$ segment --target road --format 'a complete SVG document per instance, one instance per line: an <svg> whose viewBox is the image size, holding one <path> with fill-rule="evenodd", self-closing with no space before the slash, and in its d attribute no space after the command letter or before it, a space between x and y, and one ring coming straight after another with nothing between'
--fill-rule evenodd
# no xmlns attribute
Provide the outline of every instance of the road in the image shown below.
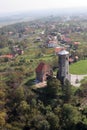
<svg viewBox="0 0 87 130"><path fill-rule="evenodd" d="M70 74L71 80L71 84L77 87L81 86L80 85L80 81L85 77L87 77L87 74L83 75L76 75ZM76 80L77 78L79 82L77 83L76 84Z"/></svg>

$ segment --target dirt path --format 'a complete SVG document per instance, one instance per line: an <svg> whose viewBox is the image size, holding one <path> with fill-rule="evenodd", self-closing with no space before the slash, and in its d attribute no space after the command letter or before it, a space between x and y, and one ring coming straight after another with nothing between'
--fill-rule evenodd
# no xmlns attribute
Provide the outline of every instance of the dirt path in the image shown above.
<svg viewBox="0 0 87 130"><path fill-rule="evenodd" d="M80 86L80 82L83 78L87 76L87 74L85 75L76 75L70 74L71 80L71 84L78 87ZM79 82L77 83L76 84L76 80L77 78Z"/></svg>
<svg viewBox="0 0 87 130"><path fill-rule="evenodd" d="M38 83L34 86L37 88L42 88L46 86L46 81Z"/></svg>

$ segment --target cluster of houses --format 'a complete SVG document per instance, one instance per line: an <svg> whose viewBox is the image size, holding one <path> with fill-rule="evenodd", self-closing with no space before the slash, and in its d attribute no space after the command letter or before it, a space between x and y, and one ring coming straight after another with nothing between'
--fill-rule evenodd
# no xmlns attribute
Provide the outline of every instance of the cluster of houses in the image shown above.
<svg viewBox="0 0 87 130"><path fill-rule="evenodd" d="M59 40L61 44L66 44L70 46L73 45L74 48L77 49L79 44L81 43L77 41L73 42L72 39L65 35L60 35L60 39Z"/></svg>
<svg viewBox="0 0 87 130"><path fill-rule="evenodd" d="M21 55L24 54L24 51L18 47L18 45L14 46L11 48L12 53L10 54L5 55L1 55L0 58L5 58L9 60L10 60L17 56L17 55Z"/></svg>
<svg viewBox="0 0 87 130"><path fill-rule="evenodd" d="M73 42L75 41L72 41L72 39L65 35L61 35L60 33L59 39L56 34L56 36L48 35L47 37L47 41L45 42L45 46L49 48L54 48L59 46L60 45L65 45L66 47L66 44L69 48L73 46L74 49L78 49L78 45L81 43L77 41Z"/></svg>
<svg viewBox="0 0 87 130"><path fill-rule="evenodd" d="M45 44L46 44L46 47L51 48L57 47L58 45L58 41L57 36L48 35L47 38L47 40Z"/></svg>

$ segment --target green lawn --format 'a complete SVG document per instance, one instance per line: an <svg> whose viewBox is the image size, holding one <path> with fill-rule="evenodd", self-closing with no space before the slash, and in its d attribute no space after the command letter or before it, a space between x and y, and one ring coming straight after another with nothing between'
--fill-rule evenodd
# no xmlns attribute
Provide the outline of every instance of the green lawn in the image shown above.
<svg viewBox="0 0 87 130"><path fill-rule="evenodd" d="M70 73L75 74L79 74L77 75L83 74L87 74L87 60L81 60L71 65L70 66L69 71L70 69Z"/></svg>

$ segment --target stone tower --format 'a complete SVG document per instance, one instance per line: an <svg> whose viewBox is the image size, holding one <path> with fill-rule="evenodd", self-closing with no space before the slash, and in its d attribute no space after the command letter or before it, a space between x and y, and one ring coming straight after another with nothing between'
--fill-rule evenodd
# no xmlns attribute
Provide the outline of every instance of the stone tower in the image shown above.
<svg viewBox="0 0 87 130"><path fill-rule="evenodd" d="M58 53L59 60L58 64L59 68L58 70L57 77L61 82L63 85L66 78L67 79L69 80L69 52L65 50L63 50Z"/></svg>

